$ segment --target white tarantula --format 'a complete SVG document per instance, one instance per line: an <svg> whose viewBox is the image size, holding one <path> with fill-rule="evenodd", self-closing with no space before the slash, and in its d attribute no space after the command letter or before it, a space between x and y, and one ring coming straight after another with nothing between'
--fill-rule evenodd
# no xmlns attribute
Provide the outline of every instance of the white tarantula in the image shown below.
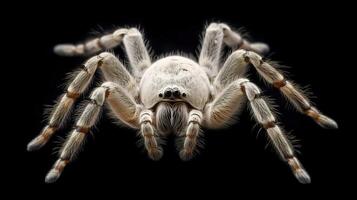
<svg viewBox="0 0 357 200"><path fill-rule="evenodd" d="M280 90L298 111L310 117L323 127L330 128L337 128L336 122L319 112L316 108L312 107L308 99L288 81L284 77L273 65L264 61L260 55L269 52L268 45L261 43L251 43L244 39L225 24L211 23L206 30L198 62L182 56L168 56L152 62L140 32L136 28L126 29L119 29L112 33L79 45L59 45L54 48L55 53L66 56L92 55L99 52L113 48L123 43L130 62L131 70L127 69L113 54L105 52L91 57L82 67L61 98L51 114L48 124L37 137L28 144L28 151L37 150L43 146L63 124L75 102L89 85L97 68L103 73L104 83L90 94L90 101L81 114L74 129L61 149L59 158L46 176L45 182L54 182L59 178L65 166L72 160L79 151L89 131L96 122L105 101L117 120L129 127L140 130L149 157L154 160L162 158L163 152L158 139L172 133L185 139L179 146L180 151L179 155L182 160L188 160L193 157L198 145L198 138L200 134L200 127L211 128L220 128L232 123L232 119L241 109L248 98L254 117L266 131L274 146L283 160L287 162L295 176L302 183L310 183L310 177L294 154L293 147L282 130L277 124L276 119L257 86L244 77L247 68L250 64L267 82ZM219 63L224 43L234 50L223 64Z"/></svg>

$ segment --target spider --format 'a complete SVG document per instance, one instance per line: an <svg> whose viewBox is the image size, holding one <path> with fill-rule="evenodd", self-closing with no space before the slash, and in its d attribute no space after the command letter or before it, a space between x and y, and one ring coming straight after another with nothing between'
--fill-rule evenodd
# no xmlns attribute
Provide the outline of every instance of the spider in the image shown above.
<svg viewBox="0 0 357 200"><path fill-rule="evenodd" d="M252 66L265 81L278 89L297 110L310 117L323 127L328 128L337 128L337 123L313 107L307 97L290 81L283 76L273 63L263 60L261 55L266 54L269 50L268 44L260 43L253 43L242 37L237 31L233 31L226 23L211 23L206 28L198 61L179 55L172 55L160 58L152 62L141 33L135 28L121 28L111 33L79 45L63 44L55 46L54 53L63 56L93 56L84 63L55 106L49 118L48 123L43 129L41 133L28 144L27 149L31 151L39 149L46 144L56 131L62 127L76 101L87 88L98 68L103 73L103 83L91 92L90 100L82 110L74 128L60 150L59 157L45 178L45 182L50 183L54 182L59 178L65 167L69 163L76 157L90 130L96 123L104 104L107 105L115 119L128 127L139 130L148 156L154 160L159 160L163 154L160 139L170 134L174 134L183 141L177 144L179 151L179 157L183 160L190 160L197 152L200 142L201 128L218 129L232 124L235 117L247 102L256 120L265 130L273 145L282 159L286 162L300 183L310 183L310 177L296 156L292 145L284 132L279 126L273 112L257 86L246 78L245 74L248 67ZM123 43L131 68L125 67L112 53L102 51L111 49ZM225 45L233 50L222 64L220 60Z"/></svg>

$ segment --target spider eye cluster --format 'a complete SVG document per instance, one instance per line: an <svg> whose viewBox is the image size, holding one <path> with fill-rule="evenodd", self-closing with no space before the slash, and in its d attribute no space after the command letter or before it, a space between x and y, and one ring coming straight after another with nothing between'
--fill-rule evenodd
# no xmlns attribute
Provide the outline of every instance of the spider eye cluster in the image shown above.
<svg viewBox="0 0 357 200"><path fill-rule="evenodd" d="M158 96L161 98L168 99L178 99L182 97L186 97L187 95L187 94L183 92L181 94L181 91L176 87L174 88L166 88L164 92L162 93L160 92Z"/></svg>

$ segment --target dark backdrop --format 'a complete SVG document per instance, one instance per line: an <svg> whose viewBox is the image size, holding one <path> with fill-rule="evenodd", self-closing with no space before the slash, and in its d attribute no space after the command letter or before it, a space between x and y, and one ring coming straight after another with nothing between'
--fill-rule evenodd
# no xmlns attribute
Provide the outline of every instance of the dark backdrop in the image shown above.
<svg viewBox="0 0 357 200"><path fill-rule="evenodd" d="M236 199L247 188L253 189L272 188L271 192L285 191L293 193L322 186L348 185L354 173L350 169L352 148L349 144L350 132L346 131L346 111L350 111L346 99L349 94L343 84L350 82L343 79L349 66L343 64L347 56L343 47L349 40L344 37L348 29L347 13L344 8L334 4L312 5L307 2L297 4L291 3L275 5L261 4L226 3L200 7L181 2L147 5L118 2L114 3L97 2L79 6L69 3L24 4L18 14L19 20L9 25L11 31L16 38L15 48L10 54L12 61L10 67L16 71L18 81L13 83L11 89L16 106L10 117L12 144L10 158L10 183L25 188L49 191L67 191L83 187L90 194L95 191L88 188L108 187L113 188L118 196L130 192L134 197L142 192L150 196L160 196L161 191L170 191L174 194L184 194L188 192L230 194ZM84 62L85 58L65 58L54 55L52 49L55 44L67 42L79 42L93 36L93 32L109 31L121 26L138 26L145 31L145 35L156 55L177 51L193 54L197 53L200 37L206 24L215 21L226 22L237 28L244 27L254 40L268 43L271 48L270 58L289 66L289 77L302 86L309 86L316 97L312 100L322 112L335 119L340 125L340 130L326 130L321 128L310 119L288 108L285 101L277 91L272 90L259 80L254 70L250 71L250 76L267 94L276 100L280 113L279 118L286 130L290 131L300 140L299 157L312 178L312 185L301 187L287 166L270 147L266 148L267 140L263 131L258 135L259 128L253 128L255 124L246 110L241 114L239 122L227 129L214 131L204 130L205 147L195 159L189 162L180 161L174 149L172 140L168 141L163 159L157 162L149 160L141 149L137 147L136 131L115 126L104 116L94 132L94 137L90 136L79 158L67 167L58 182L52 185L44 185L44 177L57 157L53 149L60 146L52 141L39 152L26 152L26 144L36 136L45 124L42 113L46 104L51 104L64 90L62 86L66 74ZM71 124L57 134L63 138L70 130ZM126 57L118 47L115 51L122 59ZM133 7L138 6L145 11L139 11Z"/></svg>

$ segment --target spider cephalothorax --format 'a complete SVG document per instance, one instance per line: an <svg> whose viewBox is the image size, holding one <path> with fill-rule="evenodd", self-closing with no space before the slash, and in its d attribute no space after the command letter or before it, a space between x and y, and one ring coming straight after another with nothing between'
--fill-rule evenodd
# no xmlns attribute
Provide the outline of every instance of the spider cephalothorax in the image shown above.
<svg viewBox="0 0 357 200"><path fill-rule="evenodd" d="M55 47L55 52L60 55L68 56L83 55L91 55L104 50L114 48L123 42L130 64L130 68L126 68L113 54L105 52L92 57L86 62L68 87L66 92L60 99L41 134L31 141L28 146L29 151L41 148L63 124L75 102L85 90L91 81L96 70L100 69L103 74L104 83L93 91L90 96L91 100L83 110L76 124L76 128L71 133L60 152L60 157L46 177L46 182L53 182L57 180L65 167L77 154L91 128L96 122L105 102L116 119L129 127L140 130L149 157L155 160L162 158L163 150L157 140L170 134L175 134L180 137L184 137L183 143L178 143L180 159L187 160L192 158L198 146L201 127L212 128L220 128L228 125L239 111L248 99L254 117L266 131L274 146L283 160L287 162L297 179L303 183L309 183L311 179L296 157L292 146L282 130L277 124L276 119L257 86L244 77L247 66L253 66L264 79L282 92L298 111L309 116L323 127L337 128L337 124L331 119L320 113L298 89L289 81L271 64L263 60L261 55L269 51L268 45L261 43L251 43L232 30L225 24L212 23L207 27L198 62L180 55L175 55L162 58L152 63L141 34L137 29L119 29L115 32L79 45L59 45ZM220 60L223 44L230 47L234 50L222 64Z"/></svg>

